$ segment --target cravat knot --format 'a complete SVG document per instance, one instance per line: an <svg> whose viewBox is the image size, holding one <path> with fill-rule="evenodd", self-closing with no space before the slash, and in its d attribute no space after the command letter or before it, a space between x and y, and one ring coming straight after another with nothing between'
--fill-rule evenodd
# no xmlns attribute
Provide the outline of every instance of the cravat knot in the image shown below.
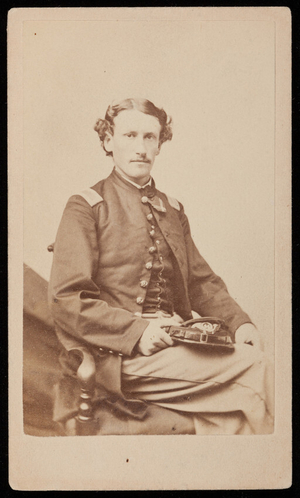
<svg viewBox="0 0 300 498"><path fill-rule="evenodd" d="M155 188L149 185L145 186L140 189L142 196L145 196L149 198L149 199L153 199L155 196Z"/></svg>

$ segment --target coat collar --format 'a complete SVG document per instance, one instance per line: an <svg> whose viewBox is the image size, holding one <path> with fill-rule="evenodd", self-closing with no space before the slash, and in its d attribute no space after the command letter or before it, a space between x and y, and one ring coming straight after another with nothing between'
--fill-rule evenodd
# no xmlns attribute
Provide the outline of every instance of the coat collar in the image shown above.
<svg viewBox="0 0 300 498"><path fill-rule="evenodd" d="M111 174L111 176L114 182L115 183L120 186L135 194L140 195L142 199L142 202L151 204L154 209L160 212L166 212L166 209L163 200L158 196L158 192L155 185L153 178L151 178L151 186L148 182L144 187L139 187L134 184L126 179L114 168Z"/></svg>
<svg viewBox="0 0 300 498"><path fill-rule="evenodd" d="M110 177L112 178L113 182L122 187L132 192L140 193L144 190L142 189L145 188L149 187L152 189L156 190L154 179L151 177L149 181L145 186L141 187L136 184L135 183L128 180L124 177L114 168L111 173ZM151 182L151 185L148 184Z"/></svg>

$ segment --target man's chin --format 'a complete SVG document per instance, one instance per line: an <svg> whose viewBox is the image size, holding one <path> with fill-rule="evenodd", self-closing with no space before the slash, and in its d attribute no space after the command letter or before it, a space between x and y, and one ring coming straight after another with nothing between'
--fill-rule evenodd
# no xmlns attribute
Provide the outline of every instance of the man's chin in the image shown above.
<svg viewBox="0 0 300 498"><path fill-rule="evenodd" d="M132 167L130 173L133 176L139 177L139 178L143 176L148 175L150 176L151 166L148 164L150 163L140 162L135 162L131 164Z"/></svg>
<svg viewBox="0 0 300 498"><path fill-rule="evenodd" d="M117 168L122 175L126 178L136 183L145 182L150 178L150 174L152 167L153 166L148 163L144 162L133 162L133 160L130 164L130 168L127 167L126 170L122 168Z"/></svg>

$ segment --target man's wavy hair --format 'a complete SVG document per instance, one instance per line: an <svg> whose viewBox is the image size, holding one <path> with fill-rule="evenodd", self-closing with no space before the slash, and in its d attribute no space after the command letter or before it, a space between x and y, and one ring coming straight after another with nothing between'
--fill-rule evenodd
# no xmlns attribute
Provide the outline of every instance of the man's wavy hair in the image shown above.
<svg viewBox="0 0 300 498"><path fill-rule="evenodd" d="M140 98L139 99L133 98L129 98L113 104L108 107L105 115L105 119L98 119L94 127L94 129L98 134L102 146L107 156L112 156L112 152L105 151L104 141L107 134L113 135L114 129L114 118L121 112L125 110L136 110L152 116L156 117L161 125L161 129L159 139L159 148L165 142L172 139L172 118L166 114L164 110L157 107L149 100Z"/></svg>

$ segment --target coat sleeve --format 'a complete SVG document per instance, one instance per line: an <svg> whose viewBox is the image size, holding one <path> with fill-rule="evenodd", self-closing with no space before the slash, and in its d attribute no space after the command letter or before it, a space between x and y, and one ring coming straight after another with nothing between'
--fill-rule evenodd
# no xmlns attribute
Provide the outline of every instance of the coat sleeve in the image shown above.
<svg viewBox="0 0 300 498"><path fill-rule="evenodd" d="M101 290L95 282L98 266L99 250L97 240L97 224L93 209L81 196L72 196L69 200L64 211L55 242L52 268L49 286L49 304L55 323L63 332L63 336L72 336L84 343L130 355L134 347L143 333L149 322L141 318L136 317L130 312L126 310L112 307L101 299ZM63 341L59 333L60 340L67 345L69 340Z"/></svg>
<svg viewBox="0 0 300 498"><path fill-rule="evenodd" d="M208 264L200 254L192 239L188 220L181 204L180 214L181 222L184 232L188 263L188 287L189 297L192 309L202 316L213 316L224 320L230 331L234 334L238 327L244 323L252 323L250 318L229 294L226 286L223 280L215 274Z"/></svg>

